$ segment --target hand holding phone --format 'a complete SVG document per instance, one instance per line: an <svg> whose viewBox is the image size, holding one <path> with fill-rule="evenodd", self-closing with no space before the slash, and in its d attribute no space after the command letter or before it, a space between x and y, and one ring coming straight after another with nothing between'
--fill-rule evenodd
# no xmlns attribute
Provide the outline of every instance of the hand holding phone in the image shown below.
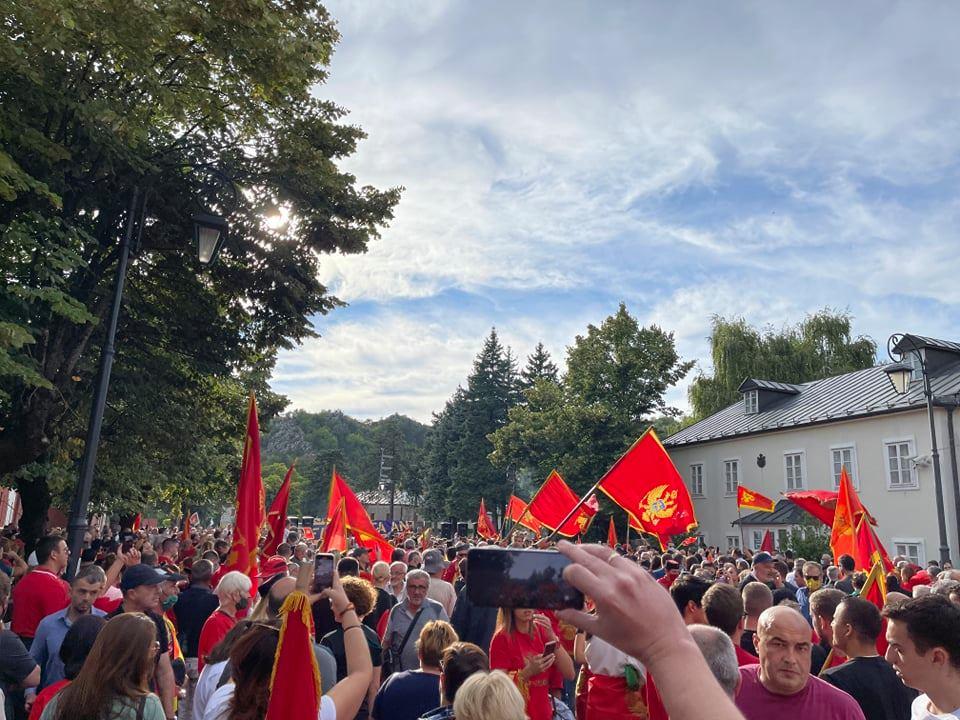
<svg viewBox="0 0 960 720"><path fill-rule="evenodd" d="M542 655L545 656L552 656L555 654L557 646L557 641L554 640L546 642L544 648Z"/></svg>
<svg viewBox="0 0 960 720"><path fill-rule="evenodd" d="M494 547L472 548L468 555L467 594L475 605L483 607L496 607L550 609L568 608L583 609L584 596L563 579L563 570L570 562L557 551L547 550L506 549Z"/></svg>
<svg viewBox="0 0 960 720"><path fill-rule="evenodd" d="M328 553L318 553L314 559L314 573L313 592L318 592L333 587L333 575L335 564L333 555Z"/></svg>

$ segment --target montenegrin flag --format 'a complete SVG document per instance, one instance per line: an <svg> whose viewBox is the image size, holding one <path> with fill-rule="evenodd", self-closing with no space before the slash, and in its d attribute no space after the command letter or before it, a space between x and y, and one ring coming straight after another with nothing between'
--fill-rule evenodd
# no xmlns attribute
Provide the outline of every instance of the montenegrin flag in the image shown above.
<svg viewBox="0 0 960 720"><path fill-rule="evenodd" d="M319 717L322 687L320 671L314 650L314 626L310 603L306 594L298 589L287 597L280 609L282 623L270 681L270 692L265 720L314 720Z"/></svg>
<svg viewBox="0 0 960 720"><path fill-rule="evenodd" d="M260 531L265 518L265 501L261 473L259 425L255 397L251 394L248 406L247 427L245 438L239 484L237 489L236 514L233 532L232 546L226 563L227 571L240 571L252 579L251 598L255 595L257 588L258 565L257 560Z"/></svg>
<svg viewBox="0 0 960 720"><path fill-rule="evenodd" d="M581 503L577 495L568 486L556 470L553 470L531 500L523 517L532 516L545 527L567 537L583 533L598 510L598 505L595 495ZM575 514L564 522L565 518L576 509ZM560 523L565 523L560 527Z"/></svg>
<svg viewBox="0 0 960 720"><path fill-rule="evenodd" d="M542 526L533 516L526 512L527 504L515 495L511 495L508 502L506 513L507 517L513 522L537 533L540 534Z"/></svg>
<svg viewBox="0 0 960 720"><path fill-rule="evenodd" d="M653 429L649 428L608 471L597 484L598 488L632 516L641 531L657 536L664 546L672 535L684 534L698 526L693 505L686 485Z"/></svg>
<svg viewBox="0 0 960 720"><path fill-rule="evenodd" d="M373 561L379 560L390 562L393 548L376 529L362 504L348 485L334 468L332 478L328 506L327 519L329 523L336 512L341 500L343 500L347 528L353 535L358 545L367 549L371 552Z"/></svg>
<svg viewBox="0 0 960 720"><path fill-rule="evenodd" d="M287 512L292 475L294 471L293 463L288 470L284 480L267 513L268 534L262 551L265 558L274 555L279 545L283 540L283 535L286 528Z"/></svg>
<svg viewBox="0 0 960 720"><path fill-rule="evenodd" d="M741 485L737 491L737 505L738 509L743 508L764 512L773 512L775 505L774 501L758 492L749 489Z"/></svg>
<svg viewBox="0 0 960 720"><path fill-rule="evenodd" d="M476 527L477 535L487 540L491 540L497 537L497 533L490 520L486 510L484 500L481 498Z"/></svg>

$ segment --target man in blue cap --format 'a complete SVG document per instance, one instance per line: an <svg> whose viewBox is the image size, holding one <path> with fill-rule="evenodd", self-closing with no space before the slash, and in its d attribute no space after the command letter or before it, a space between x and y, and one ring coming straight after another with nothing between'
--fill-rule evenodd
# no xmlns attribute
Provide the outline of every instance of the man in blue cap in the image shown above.
<svg viewBox="0 0 960 720"><path fill-rule="evenodd" d="M751 582L761 582L774 589L774 578L777 572L774 564L774 560L770 553L762 551L757 553L753 557L752 570L739 584L738 589L742 592L745 585Z"/></svg>

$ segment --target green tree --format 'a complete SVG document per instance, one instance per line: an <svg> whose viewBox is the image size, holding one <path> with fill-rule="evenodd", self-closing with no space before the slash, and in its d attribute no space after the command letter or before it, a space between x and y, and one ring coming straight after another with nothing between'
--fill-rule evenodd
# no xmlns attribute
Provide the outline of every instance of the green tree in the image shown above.
<svg viewBox="0 0 960 720"><path fill-rule="evenodd" d="M744 380L749 377L792 383L801 383L870 367L876 362L876 345L871 338L863 336L852 337L852 315L825 308L794 326L788 326L776 331L770 328L758 329L749 325L741 318L730 320L714 316L710 338L713 375L700 373L690 385L689 396L695 419L702 419L739 400L737 389Z"/></svg>
<svg viewBox="0 0 960 720"><path fill-rule="evenodd" d="M118 245L134 186L146 193L146 215L140 247L131 264L118 339L119 352L106 422L103 470L99 464L93 500L113 507L141 499L144 486L192 483L190 471L155 470L171 448L198 444L211 480L222 483L229 470L221 459L236 454L236 413L242 419L242 402L194 415L184 411L180 427L158 420L179 403L190 410L242 397L250 387L264 389L277 352L315 334L310 318L340 305L316 279L321 255L333 252L361 253L391 216L400 191L358 187L355 178L337 167L365 135L358 127L341 122L346 111L317 95L338 36L333 21L318 1L197 4L191 0L146 4L93 0L36 0L9 6L0 43L0 363L0 479L13 480L22 493L27 524L38 522L60 477L74 473L118 254ZM203 273L186 240L192 235L191 214L209 209L228 216L231 233L217 266ZM282 207L291 221L281 228L266 221ZM284 404L271 398L263 414L266 420ZM167 400L149 409L144 393Z"/></svg>
<svg viewBox="0 0 960 720"><path fill-rule="evenodd" d="M541 380L548 380L555 383L559 381L559 371L557 365L553 363L551 357L542 342L538 342L534 351L527 359L527 363L520 375L520 389L525 391Z"/></svg>

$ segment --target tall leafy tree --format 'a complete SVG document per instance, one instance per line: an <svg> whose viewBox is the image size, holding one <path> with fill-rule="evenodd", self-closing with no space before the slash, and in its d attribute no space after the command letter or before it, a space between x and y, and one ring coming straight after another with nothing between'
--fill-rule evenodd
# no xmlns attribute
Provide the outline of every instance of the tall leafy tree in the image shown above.
<svg viewBox="0 0 960 720"><path fill-rule="evenodd" d="M527 363L520 374L520 386L522 390L527 390L541 380L547 380L553 382L559 382L559 371L557 365L553 362L549 353L542 342L538 342L534 351L527 359Z"/></svg>
<svg viewBox="0 0 960 720"><path fill-rule="evenodd" d="M744 379L753 377L791 383L800 383L866 368L875 364L876 344L870 337L853 335L851 314L827 308L805 318L801 323L778 330L753 328L741 318L730 320L717 316L713 318L710 340L713 375L700 373L690 385L689 396L696 420L708 416L739 400L737 389Z"/></svg>
<svg viewBox="0 0 960 720"><path fill-rule="evenodd" d="M336 164L354 152L363 130L343 122L344 110L317 95L338 36L333 22L319 1L123 3L112 0L34 0L7 8L0 46L0 394L0 477L17 483L28 519L42 517L56 472L69 473L82 447L82 430L123 229L135 186L147 200L142 242L132 261L118 338L117 383L111 391L104 443L105 462L118 461L116 482L103 494L99 471L93 499L120 501L140 463L156 456L155 447L186 447L209 433L217 440L201 450L211 458L231 423L211 412L180 425L149 422L185 402L187 407L206 406L246 394L240 384L263 386L277 352L315 334L310 318L340 305L316 278L321 256L331 252L361 253L390 217L400 191L362 187ZM189 245L192 214L208 209L229 217L229 239L217 266L203 273ZM280 207L292 218L284 226L267 221ZM143 395L148 384L163 402L150 409ZM218 461L209 465L212 476L227 474ZM149 484L157 465L146 462ZM270 399L267 415L283 406ZM173 486L185 476L170 474Z"/></svg>

